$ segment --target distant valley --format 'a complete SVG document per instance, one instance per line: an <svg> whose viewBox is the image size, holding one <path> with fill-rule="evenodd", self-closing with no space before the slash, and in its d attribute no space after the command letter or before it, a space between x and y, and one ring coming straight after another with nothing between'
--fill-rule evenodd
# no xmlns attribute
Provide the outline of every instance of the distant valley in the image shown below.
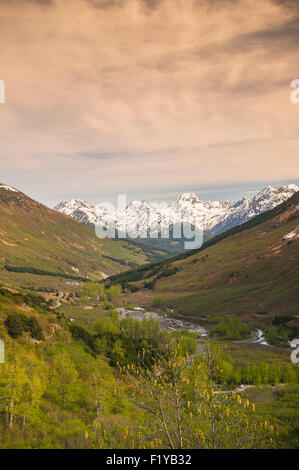
<svg viewBox="0 0 299 470"><path fill-rule="evenodd" d="M0 281L29 287L50 286L55 286L59 278L78 280L87 279L100 280L108 276L148 262L156 261L164 258L168 255L160 249L156 250L150 247L140 247L123 240L100 239L96 236L93 228L83 224L72 218L51 209L29 197L20 191L4 184L0 184Z"/></svg>

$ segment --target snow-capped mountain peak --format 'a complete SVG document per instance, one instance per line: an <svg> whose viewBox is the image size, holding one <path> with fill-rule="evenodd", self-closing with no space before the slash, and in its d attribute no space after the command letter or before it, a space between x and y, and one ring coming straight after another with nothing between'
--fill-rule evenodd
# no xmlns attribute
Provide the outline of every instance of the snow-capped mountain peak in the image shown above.
<svg viewBox="0 0 299 470"><path fill-rule="evenodd" d="M288 190L296 192L299 190L299 187L297 185L293 184L290 184L285 186L282 188L286 188Z"/></svg>
<svg viewBox="0 0 299 470"><path fill-rule="evenodd" d="M187 193L182 193L176 200L176 202L180 203L183 202L187 202L192 204L200 202L200 201L199 197L194 194L195 193L191 193L185 192Z"/></svg>
<svg viewBox="0 0 299 470"><path fill-rule="evenodd" d="M8 191L15 192L19 192L19 191L12 187L4 184L0 183L0 189L4 189Z"/></svg>
<svg viewBox="0 0 299 470"><path fill-rule="evenodd" d="M208 201L202 200L194 193L184 193L171 203L154 204L144 200L136 200L128 204L126 208L119 211L103 204L94 205L79 199L73 199L58 204L55 209L73 217L84 223L92 225L115 225L120 230L124 230L128 227L137 226L145 233L149 225L152 231L163 231L168 225L183 222L196 223L197 227L215 235L232 227L240 224L261 213L271 209L289 198L299 189L294 183L276 188L269 186L260 191L251 199L244 197L235 202Z"/></svg>

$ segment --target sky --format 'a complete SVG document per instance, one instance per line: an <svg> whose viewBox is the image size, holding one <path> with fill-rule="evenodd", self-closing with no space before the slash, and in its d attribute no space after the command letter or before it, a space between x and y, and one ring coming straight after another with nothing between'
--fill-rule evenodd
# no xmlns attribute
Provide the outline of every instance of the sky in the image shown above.
<svg viewBox="0 0 299 470"><path fill-rule="evenodd" d="M5 84L5 103L0 104L0 181L18 188L38 200L50 205L72 198L82 198L92 202L111 201L119 194L127 194L129 199L170 200L182 192L194 192L206 199L235 200L242 195L249 196L268 184L275 185L299 182L299 103L291 103L291 81L299 77L299 0L0 0L0 78Z"/></svg>

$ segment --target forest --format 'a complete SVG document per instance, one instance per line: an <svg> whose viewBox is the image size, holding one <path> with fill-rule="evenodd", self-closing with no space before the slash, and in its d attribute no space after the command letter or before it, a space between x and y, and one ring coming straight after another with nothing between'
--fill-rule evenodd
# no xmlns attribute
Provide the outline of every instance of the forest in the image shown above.
<svg viewBox="0 0 299 470"><path fill-rule="evenodd" d="M40 295L32 294L30 299L23 293L12 293L2 288L0 299L2 310L8 312L0 332L6 347L6 362L0 365L0 448L247 448L288 446L296 424L288 428L278 419L257 410L255 403L245 395L233 390L241 383L250 384L286 383L290 386L298 387L298 370L293 366L276 366L258 362L255 366L236 367L231 356L225 353L218 341L205 341L199 354L197 334L185 330L170 332L162 329L160 323L152 319L140 321L129 318L120 320L115 309L115 303L121 291L120 286L114 285L105 289L101 284L87 283L81 288L81 302L88 298L100 299L94 307L95 319L86 325L79 321L73 321L41 301ZM19 311L31 302L27 313Z"/></svg>

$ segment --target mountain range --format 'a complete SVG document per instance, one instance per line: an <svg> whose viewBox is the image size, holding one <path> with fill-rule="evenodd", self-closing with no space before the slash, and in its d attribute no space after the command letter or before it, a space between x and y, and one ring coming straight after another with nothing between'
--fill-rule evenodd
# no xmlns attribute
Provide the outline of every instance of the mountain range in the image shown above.
<svg viewBox="0 0 299 470"><path fill-rule="evenodd" d="M268 186L259 192L251 199L244 197L235 202L225 201L206 201L201 199L193 193L182 193L175 201L168 203L155 204L147 201L134 201L121 210L114 210L101 204L95 205L79 199L73 199L59 203L54 209L72 217L86 224L94 226L114 226L120 231L126 232L126 227L137 227L145 239L148 229L153 233L167 233L170 224L174 226L181 223L189 223L195 225L197 229L208 233L213 236L241 224L254 217L277 206L289 198L299 189L294 183L276 188Z"/></svg>
<svg viewBox="0 0 299 470"><path fill-rule="evenodd" d="M43 281L45 285L55 281L55 276L72 279L88 278L98 280L108 275L123 271L136 266L165 257L160 249L157 253L154 249L135 246L125 240L99 239L92 227L83 224L72 218L51 209L29 197L16 189L4 184L0 184L0 282L13 281L17 284L39 287Z"/></svg>
<svg viewBox="0 0 299 470"><path fill-rule="evenodd" d="M299 311L298 294L299 277L298 264L299 218L299 192L296 192L293 196L274 208L261 214L206 241L200 249L187 251L174 258L150 265L146 265L109 278L106 282L121 283L128 288L134 287L134 293L129 295L126 300L130 303L148 307L152 305L155 299L182 317L198 321L226 316L237 317L261 326L270 324L275 315L290 315L298 318Z"/></svg>
<svg viewBox="0 0 299 470"><path fill-rule="evenodd" d="M0 184L0 281L30 286L38 288L42 285L56 284L56 278L79 280L84 278L99 279L137 267L168 258L176 252L164 249L162 245L147 246L135 240L125 239L100 239L96 235L90 219L80 220L86 223L81 223L73 218L50 208L32 199L20 191L5 184ZM183 213L184 220L188 220L190 213L206 209L206 226L215 227L221 223L235 225L254 215L252 211L264 211L289 197L296 189L295 184L275 190L267 187L251 200L243 199L239 206L243 207L237 220L237 204L201 201L196 195L186 193L181 196L171 205L174 211ZM151 211L150 203L134 201L126 209L126 214L133 219L135 209L139 213L139 220L146 222L146 206ZM220 211L219 205L223 213L221 217L215 214ZM216 236L209 239L206 243L212 242ZM224 216L227 207L231 209ZM92 206L85 203L89 210ZM230 230L218 236L226 235ZM62 286L66 281L59 281ZM74 204L68 204L69 209ZM293 239L283 241L288 243ZM284 234L286 237L291 230Z"/></svg>

